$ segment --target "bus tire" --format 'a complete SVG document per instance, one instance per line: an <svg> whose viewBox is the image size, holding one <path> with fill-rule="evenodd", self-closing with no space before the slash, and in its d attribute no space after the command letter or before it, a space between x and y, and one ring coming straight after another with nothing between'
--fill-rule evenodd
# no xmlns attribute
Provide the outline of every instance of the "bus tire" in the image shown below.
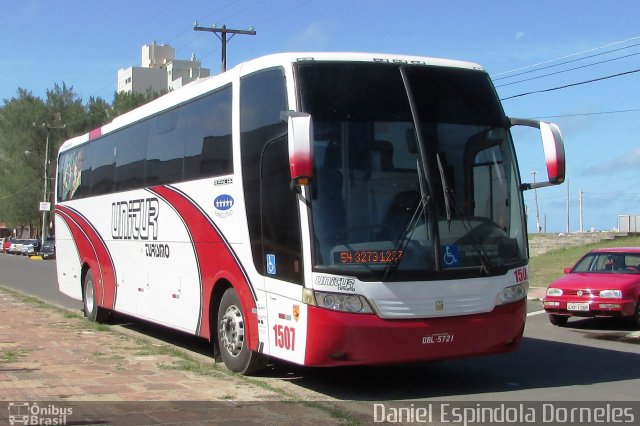
<svg viewBox="0 0 640 426"><path fill-rule="evenodd" d="M108 311L98 305L95 295L96 295L96 285L90 268L86 273L83 285L83 303L84 313L88 320L92 322L105 323L108 316Z"/></svg>
<svg viewBox="0 0 640 426"><path fill-rule="evenodd" d="M249 350L246 335L245 316L238 295L234 288L230 288L226 290L221 299L218 311L217 320L217 340L220 353L226 367L232 371L245 375L249 375L258 371L266 366L267 357L265 355Z"/></svg>

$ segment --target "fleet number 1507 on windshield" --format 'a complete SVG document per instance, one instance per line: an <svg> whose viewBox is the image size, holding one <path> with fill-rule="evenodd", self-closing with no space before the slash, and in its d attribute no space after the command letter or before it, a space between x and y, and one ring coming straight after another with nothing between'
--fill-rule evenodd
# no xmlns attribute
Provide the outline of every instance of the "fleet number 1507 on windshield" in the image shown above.
<svg viewBox="0 0 640 426"><path fill-rule="evenodd" d="M403 250L364 250L362 251L342 251L335 253L335 262L343 264L365 264L388 263L393 263L399 261L403 255Z"/></svg>

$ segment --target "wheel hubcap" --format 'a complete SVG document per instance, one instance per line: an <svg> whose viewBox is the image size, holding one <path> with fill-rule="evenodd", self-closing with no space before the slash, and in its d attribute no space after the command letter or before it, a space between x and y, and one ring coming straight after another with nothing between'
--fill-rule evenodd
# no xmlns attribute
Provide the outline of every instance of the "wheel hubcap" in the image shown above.
<svg viewBox="0 0 640 426"><path fill-rule="evenodd" d="M90 281L86 283L85 292L85 299L86 307L88 311L86 314L88 314L93 311L95 302L93 285L91 281Z"/></svg>
<svg viewBox="0 0 640 426"><path fill-rule="evenodd" d="M233 305L228 307L223 317L220 322L220 330L221 344L227 351L231 355L235 357L239 355L243 347L244 341L244 327L242 314L240 310L237 306Z"/></svg>

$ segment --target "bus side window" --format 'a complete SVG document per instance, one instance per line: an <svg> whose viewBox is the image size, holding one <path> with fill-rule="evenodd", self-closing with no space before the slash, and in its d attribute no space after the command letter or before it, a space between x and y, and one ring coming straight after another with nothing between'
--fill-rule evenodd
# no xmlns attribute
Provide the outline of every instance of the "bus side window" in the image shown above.
<svg viewBox="0 0 640 426"><path fill-rule="evenodd" d="M136 188L140 188L144 185L147 141L149 132L149 121L147 120L136 125L118 132L118 141L116 159L116 165L114 191L120 191Z"/></svg>
<svg viewBox="0 0 640 426"><path fill-rule="evenodd" d="M233 173L232 130L232 86L230 85L185 107L184 116L188 123L186 133L184 160L184 180L215 176L225 175Z"/></svg>
<svg viewBox="0 0 640 426"><path fill-rule="evenodd" d="M94 196L109 193L113 190L113 185L115 165L115 154L117 143L117 132L92 142L93 150L91 176L91 195Z"/></svg>
<svg viewBox="0 0 640 426"><path fill-rule="evenodd" d="M185 140L185 125L182 113L183 108L179 108L160 115L151 120L149 142L147 148L146 173L145 182L147 186L177 182L182 179L183 160Z"/></svg>

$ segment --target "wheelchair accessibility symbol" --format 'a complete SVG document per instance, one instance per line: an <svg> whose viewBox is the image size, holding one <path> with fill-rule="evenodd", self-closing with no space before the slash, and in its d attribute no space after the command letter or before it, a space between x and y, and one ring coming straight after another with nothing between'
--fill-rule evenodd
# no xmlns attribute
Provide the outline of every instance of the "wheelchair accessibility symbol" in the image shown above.
<svg viewBox="0 0 640 426"><path fill-rule="evenodd" d="M443 255L442 256L443 264L446 266L455 266L459 264L460 255L459 254L459 250L457 246L449 245L442 247L442 251Z"/></svg>
<svg viewBox="0 0 640 426"><path fill-rule="evenodd" d="M273 275L277 274L276 265L276 256L273 254L267 254L266 257L266 265L267 273Z"/></svg>

